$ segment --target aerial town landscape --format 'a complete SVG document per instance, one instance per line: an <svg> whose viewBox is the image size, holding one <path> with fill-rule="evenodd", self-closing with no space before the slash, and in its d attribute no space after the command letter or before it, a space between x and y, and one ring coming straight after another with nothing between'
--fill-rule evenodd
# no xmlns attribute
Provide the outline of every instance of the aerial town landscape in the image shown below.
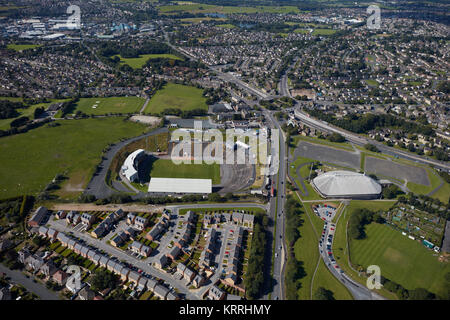
<svg viewBox="0 0 450 320"><path fill-rule="evenodd" d="M267 301L291 300L450 300L450 77L450 4L447 0L428 1L268 0L230 1L206 0L184 1L159 0L0 0L0 300L177 300Z"/></svg>

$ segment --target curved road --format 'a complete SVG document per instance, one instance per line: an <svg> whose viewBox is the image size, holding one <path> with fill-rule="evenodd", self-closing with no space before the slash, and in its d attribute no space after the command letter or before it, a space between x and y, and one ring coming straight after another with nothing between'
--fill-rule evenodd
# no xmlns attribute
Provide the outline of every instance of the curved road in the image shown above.
<svg viewBox="0 0 450 320"><path fill-rule="evenodd" d="M103 156L103 159L100 165L100 172L93 176L86 189L84 193L90 195L94 195L97 199L101 199L106 198L117 192L106 184L106 177L107 173L112 161L115 156L122 148L130 143L146 137L166 132L168 132L168 128L158 128L156 129L136 137L131 138L117 143L112 146Z"/></svg>

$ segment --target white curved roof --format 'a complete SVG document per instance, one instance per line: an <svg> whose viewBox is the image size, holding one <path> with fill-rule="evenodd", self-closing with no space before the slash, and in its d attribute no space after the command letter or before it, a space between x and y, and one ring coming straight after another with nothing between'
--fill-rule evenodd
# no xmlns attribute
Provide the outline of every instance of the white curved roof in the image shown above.
<svg viewBox="0 0 450 320"><path fill-rule="evenodd" d="M142 149L138 149L129 155L124 162L124 163L122 167L123 173L126 177L128 180L132 180L134 175L138 173L137 168L134 167L135 163L134 164L136 157L137 157L142 153L145 151Z"/></svg>
<svg viewBox="0 0 450 320"><path fill-rule="evenodd" d="M337 197L342 196L375 195L381 193L382 189L380 185L373 179L363 174L349 171L330 171L316 177L312 182L318 191L323 195L328 197L333 196Z"/></svg>

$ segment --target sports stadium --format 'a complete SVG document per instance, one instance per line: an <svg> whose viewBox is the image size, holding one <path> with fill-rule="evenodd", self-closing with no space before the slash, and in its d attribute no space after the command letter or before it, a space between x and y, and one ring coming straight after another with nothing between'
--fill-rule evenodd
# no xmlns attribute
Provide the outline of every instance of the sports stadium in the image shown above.
<svg viewBox="0 0 450 320"><path fill-rule="evenodd" d="M382 188L380 184L373 179L364 174L348 171L341 171L332 171L321 174L312 180L312 186L323 198L338 198L361 199L370 199L379 198Z"/></svg>

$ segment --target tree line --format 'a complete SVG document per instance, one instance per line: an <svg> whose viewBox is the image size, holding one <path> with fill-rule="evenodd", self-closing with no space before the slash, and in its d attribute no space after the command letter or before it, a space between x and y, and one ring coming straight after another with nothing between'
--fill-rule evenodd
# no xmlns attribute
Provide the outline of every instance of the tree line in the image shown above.
<svg viewBox="0 0 450 320"><path fill-rule="evenodd" d="M377 128L401 128L404 132L409 133L423 134L429 136L435 136L436 134L432 127L428 125L419 124L414 122L408 121L390 114L381 114L377 115L369 113L363 114L365 115L351 114L347 115L340 119L337 119L333 114L323 113L322 111L314 109L308 109L307 112L312 116L337 126L355 133L366 133Z"/></svg>

